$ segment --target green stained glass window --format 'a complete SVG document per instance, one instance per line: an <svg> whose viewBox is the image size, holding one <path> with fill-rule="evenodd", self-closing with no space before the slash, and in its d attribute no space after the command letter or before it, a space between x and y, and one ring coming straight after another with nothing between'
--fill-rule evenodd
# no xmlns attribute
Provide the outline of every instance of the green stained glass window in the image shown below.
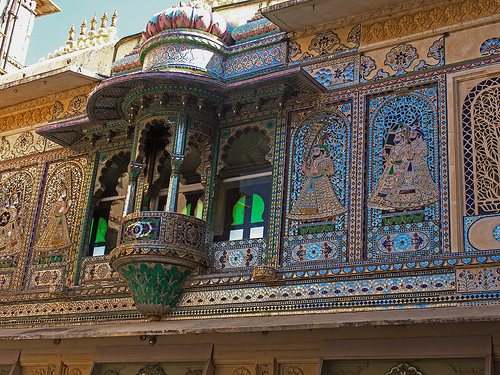
<svg viewBox="0 0 500 375"><path fill-rule="evenodd" d="M182 209L181 214L190 215L191 209L191 203L189 203Z"/></svg>
<svg viewBox="0 0 500 375"><path fill-rule="evenodd" d="M203 202L200 200L198 200L196 208L196 212L195 217L199 219L202 219L203 215Z"/></svg>
<svg viewBox="0 0 500 375"><path fill-rule="evenodd" d="M233 207L233 221L232 225L240 225L244 224L244 213L245 207L246 195L242 195Z"/></svg>
<svg viewBox="0 0 500 375"><path fill-rule="evenodd" d="M265 203L261 196L257 194L253 194L252 199L251 214L251 218L250 223L259 223L264 222L263 216L265 209Z"/></svg>
<svg viewBox="0 0 500 375"><path fill-rule="evenodd" d="M107 222L103 217L99 217L98 221L98 225L97 227L95 243L104 243L106 242L106 238L107 229L108 227Z"/></svg>

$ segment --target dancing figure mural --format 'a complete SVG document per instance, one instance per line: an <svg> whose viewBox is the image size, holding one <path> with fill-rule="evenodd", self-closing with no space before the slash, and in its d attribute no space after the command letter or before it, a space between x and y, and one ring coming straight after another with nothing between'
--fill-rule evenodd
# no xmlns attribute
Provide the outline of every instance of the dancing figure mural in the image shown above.
<svg viewBox="0 0 500 375"><path fill-rule="evenodd" d="M0 255L9 256L13 256L20 252L21 248L21 233L19 225L19 221L20 213L18 209L19 200L16 191L2 207L0 214Z"/></svg>
<svg viewBox="0 0 500 375"><path fill-rule="evenodd" d="M312 154L312 160L308 168L306 162L302 163L301 168L306 177L304 182L301 187L299 195L287 217L292 220L303 221L321 221L331 219L346 212L346 208L341 203L337 197L329 177L334 175L334 165L332 159L328 156L329 152L328 148L324 145L313 145Z"/></svg>
<svg viewBox="0 0 500 375"><path fill-rule="evenodd" d="M61 191L56 202L54 202L48 214L49 216L45 229L41 236L37 245L37 250L44 252L63 250L71 246L71 242L66 215L71 207L72 201L68 200L66 187L62 185Z"/></svg>
<svg viewBox="0 0 500 375"><path fill-rule="evenodd" d="M439 198L438 189L431 177L426 158L428 154L428 146L424 138L424 133L418 128L411 129L407 126L400 126L394 137L394 145L384 145L381 155L385 160L382 173L377 185L370 195L367 203L370 208L393 211L400 210L415 210L435 203Z"/></svg>

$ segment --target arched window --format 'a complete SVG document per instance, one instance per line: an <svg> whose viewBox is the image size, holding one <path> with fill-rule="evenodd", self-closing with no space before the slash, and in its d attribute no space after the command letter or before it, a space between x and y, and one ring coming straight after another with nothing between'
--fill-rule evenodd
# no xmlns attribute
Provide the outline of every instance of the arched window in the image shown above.
<svg viewBox="0 0 500 375"><path fill-rule="evenodd" d="M499 107L500 99L500 78L494 78L482 82L472 89L464 102L462 113L464 151L464 179L466 216L474 216L500 212L500 115Z"/></svg>
<svg viewBox="0 0 500 375"><path fill-rule="evenodd" d="M200 154L196 147L191 147L190 151L183 161L180 170L181 175L178 193L177 212L201 218L203 213L203 202L204 188L201 183L201 178L197 170L200 165ZM153 190L156 191L156 196L152 201L150 206L152 211L164 211L166 207L170 176L172 171L170 155L164 150L160 155L159 160L156 164L156 179L153 184Z"/></svg>
<svg viewBox="0 0 500 375"><path fill-rule="evenodd" d="M106 164L101 173L99 180L101 187L96 193L95 198L96 204L91 222L91 228L89 240L89 255L94 256L98 256L107 254L116 246L122 218L128 182L128 165L130 161L130 153L121 153L112 157Z"/></svg>
<svg viewBox="0 0 500 375"><path fill-rule="evenodd" d="M192 144L190 144L190 150L185 159L180 169L181 175L177 208L177 212L188 215L194 216L198 218L202 218L203 212L203 204L204 188L201 182L201 177L198 171L201 162L199 150Z"/></svg>
<svg viewBox="0 0 500 375"><path fill-rule="evenodd" d="M160 118L150 121L150 125L144 145L144 174L149 188L144 197L142 205L142 210L147 211L163 211L166 203L172 167L171 164L171 156L167 150L171 140L172 135L170 125Z"/></svg>
<svg viewBox="0 0 500 375"><path fill-rule="evenodd" d="M217 213L215 229L215 241L261 238L267 235L272 176L271 163L265 159L270 150L269 141L265 134L257 130L248 129L244 132L241 132L223 152L222 156L225 166L218 174L222 180L217 199Z"/></svg>

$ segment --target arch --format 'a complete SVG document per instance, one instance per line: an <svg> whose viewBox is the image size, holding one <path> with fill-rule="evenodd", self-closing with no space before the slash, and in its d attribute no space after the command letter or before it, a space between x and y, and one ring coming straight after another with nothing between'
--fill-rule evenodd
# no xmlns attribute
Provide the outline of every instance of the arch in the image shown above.
<svg viewBox="0 0 500 375"><path fill-rule="evenodd" d="M271 187L272 183L272 148L269 133L264 127L253 124L239 127L222 135L225 140L221 149L218 168L218 174L221 180L215 205L216 216L214 228L215 240L219 241L249 239L258 239L266 236L269 224Z"/></svg>
<svg viewBox="0 0 500 375"><path fill-rule="evenodd" d="M131 157L131 152L123 150L115 154L107 159L100 171L97 180L96 187L94 193L94 198L99 199L105 191L112 187L108 186L110 182L106 178L108 173L114 164L120 166L126 165L128 167ZM126 168L124 173L128 172Z"/></svg>
<svg viewBox="0 0 500 375"><path fill-rule="evenodd" d="M473 88L465 99L462 108L462 123L464 166L464 187L466 216L472 216L495 213L500 211L500 153L498 149L500 145L500 117L497 109L500 98L500 78L493 78L482 81Z"/></svg>
<svg viewBox="0 0 500 375"><path fill-rule="evenodd" d="M222 169L228 167L226 162L229 152L233 146L234 143L240 139L242 135L247 135L253 132L263 134L266 138L269 149L265 155L265 159L272 165L272 161L273 149L272 143L270 135L266 129L259 126L247 126L235 129L227 138L225 142L220 149L220 153L219 162L217 169L217 175L219 175Z"/></svg>
<svg viewBox="0 0 500 375"><path fill-rule="evenodd" d="M135 152L134 159L135 163L142 163L144 158L148 140L150 139L150 133L164 129L165 129L166 133L167 145L170 144L171 138L173 134L170 124L167 119L163 118L153 118L144 125L140 131L140 134L137 140L137 144Z"/></svg>
<svg viewBox="0 0 500 375"><path fill-rule="evenodd" d="M206 134L198 131L194 131L189 136L186 143L187 144L185 156L187 157L192 151L192 146L196 149L200 156L200 163L196 171L200 176L201 182L205 187L208 171L211 165L212 159L212 153L213 145L210 137Z"/></svg>

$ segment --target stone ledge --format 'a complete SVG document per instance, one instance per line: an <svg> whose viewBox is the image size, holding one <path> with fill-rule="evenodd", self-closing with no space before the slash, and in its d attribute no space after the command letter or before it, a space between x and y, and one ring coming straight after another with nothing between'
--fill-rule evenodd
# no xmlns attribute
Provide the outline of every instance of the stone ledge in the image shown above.
<svg viewBox="0 0 500 375"><path fill-rule="evenodd" d="M166 320L158 322L127 323L105 324L77 326L45 326L41 328L14 329L4 328L0 331L0 340L15 340L79 338L116 337L127 337L147 334L162 335L197 334L258 332L265 331L287 331L309 329L324 329L354 327L399 326L419 324L431 324L500 322L500 305L487 305L483 306L469 306L434 308L415 308L403 310L391 310L371 312L356 312L270 316L264 316L205 319L194 318L189 320Z"/></svg>

